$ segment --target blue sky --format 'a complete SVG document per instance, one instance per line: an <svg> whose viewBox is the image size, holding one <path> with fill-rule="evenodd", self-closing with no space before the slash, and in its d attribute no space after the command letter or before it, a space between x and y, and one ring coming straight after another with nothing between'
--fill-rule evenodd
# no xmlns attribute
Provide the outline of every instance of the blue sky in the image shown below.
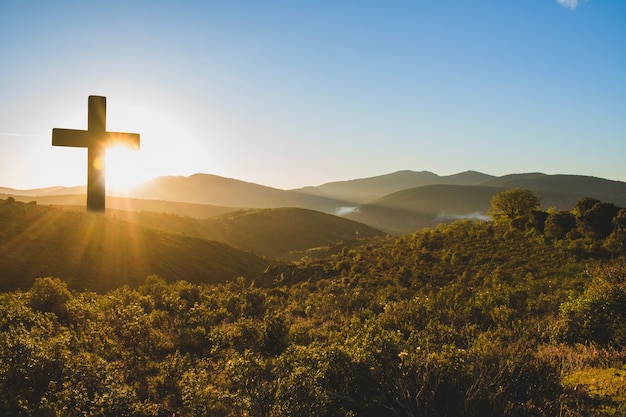
<svg viewBox="0 0 626 417"><path fill-rule="evenodd" d="M204 172L286 189L339 180L368 177L406 169L448 175L472 169L495 175L525 172L580 174L626 181L626 2L619 0L584 0L315 1L109 1L105 2L0 0L0 186L19 188L86 184L86 150L51 147L52 127L86 129L88 95L108 96L108 130L141 133L141 151L109 151L107 174L111 184L141 181L160 175L187 175Z"/></svg>

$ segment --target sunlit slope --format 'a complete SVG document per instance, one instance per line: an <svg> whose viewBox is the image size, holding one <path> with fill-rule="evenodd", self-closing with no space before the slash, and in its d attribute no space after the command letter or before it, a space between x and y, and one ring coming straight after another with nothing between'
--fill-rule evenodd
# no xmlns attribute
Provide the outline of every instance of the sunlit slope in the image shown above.
<svg viewBox="0 0 626 417"><path fill-rule="evenodd" d="M0 186L0 195L25 196L50 196L65 195L86 194L86 186L67 187L59 186L31 189L17 189Z"/></svg>
<svg viewBox="0 0 626 417"><path fill-rule="evenodd" d="M343 218L311 210L294 208L271 209L241 210L206 219L196 219L167 214L143 212L139 213L125 212L116 212L115 216L152 228L176 232L226 243L230 246L272 259L299 259L303 251L344 241L383 235L383 233L369 226Z"/></svg>
<svg viewBox="0 0 626 417"><path fill-rule="evenodd" d="M60 277L66 281L71 288L103 291L123 285L135 286L144 282L147 275L156 274L167 280L183 279L194 282L222 282L242 276L253 279L267 267L269 262L251 254L234 249L222 243L153 230L107 216L97 215L0 199L0 290L12 290L18 288L29 288L35 278L46 276Z"/></svg>
<svg viewBox="0 0 626 417"><path fill-rule="evenodd" d="M210 205L161 200L151 200L122 197L107 196L106 201L107 211L118 210L137 212L146 211L160 213L168 213L197 218L206 218L234 211L237 208ZM85 194L41 195L29 195L5 194L0 194L0 199L5 199L12 196L16 201L29 202L34 201L40 205L76 206L78 210L85 211L86 198Z"/></svg>

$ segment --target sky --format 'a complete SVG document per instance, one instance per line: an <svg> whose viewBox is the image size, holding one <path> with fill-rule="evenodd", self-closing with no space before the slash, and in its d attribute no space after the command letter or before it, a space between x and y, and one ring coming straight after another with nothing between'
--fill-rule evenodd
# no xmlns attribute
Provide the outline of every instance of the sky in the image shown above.
<svg viewBox="0 0 626 417"><path fill-rule="evenodd" d="M141 150L112 149L107 155L107 182L114 186L129 185L163 175L212 174L284 189L379 175L401 170L430 171L443 176L473 170L497 176L515 173L577 174L626 181L626 0L378 0L228 0L185 1L133 0L97 2L86 1L0 0L0 186L22 189L86 184L86 149L51 146L52 128L86 129L88 95L107 96L107 130L141 134Z"/></svg>

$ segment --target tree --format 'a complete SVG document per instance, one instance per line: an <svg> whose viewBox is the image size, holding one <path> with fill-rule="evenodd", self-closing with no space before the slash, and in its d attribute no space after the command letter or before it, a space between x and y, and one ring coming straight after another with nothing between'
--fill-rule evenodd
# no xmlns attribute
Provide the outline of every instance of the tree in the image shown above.
<svg viewBox="0 0 626 417"><path fill-rule="evenodd" d="M592 197L585 197L577 202L572 210L576 217L579 217L584 214L594 206L601 201Z"/></svg>
<svg viewBox="0 0 626 417"><path fill-rule="evenodd" d="M599 267L589 271L592 281L583 294L562 304L560 313L562 320L561 336L569 343L583 343L594 342L604 345L611 345L621 349L626 343L626 265L621 263Z"/></svg>
<svg viewBox="0 0 626 417"><path fill-rule="evenodd" d="M37 311L54 313L58 317L62 319L66 318L67 312L66 303L72 298L72 294L68 289L66 283L58 278L47 277L43 278L37 278L28 294L31 308Z"/></svg>
<svg viewBox="0 0 626 417"><path fill-rule="evenodd" d="M607 203L597 202L594 206L580 214L577 218L577 224L580 231L584 236L593 239L604 239L610 235L614 228L613 220L617 215L620 210L620 208L611 203Z"/></svg>
<svg viewBox="0 0 626 417"><path fill-rule="evenodd" d="M526 227L533 228L540 233L544 233L546 223L548 216L549 218L549 213L544 211L536 210L532 210L530 213L530 219Z"/></svg>
<svg viewBox="0 0 626 417"><path fill-rule="evenodd" d="M571 230L575 229L576 225L576 219L573 213L566 211L558 211L560 212L551 213L546 220L545 225L545 234L546 236L558 239L564 239Z"/></svg>
<svg viewBox="0 0 626 417"><path fill-rule="evenodd" d="M612 232L606 240L604 245L608 250L612 252L616 252L623 255L626 251L626 208L622 208L618 213L613 219L614 226L615 226Z"/></svg>
<svg viewBox="0 0 626 417"><path fill-rule="evenodd" d="M514 188L496 194L490 201L491 209L489 214L495 219L505 219L511 222L518 218L528 218L531 212L539 208L540 202L540 197L534 192L528 189Z"/></svg>

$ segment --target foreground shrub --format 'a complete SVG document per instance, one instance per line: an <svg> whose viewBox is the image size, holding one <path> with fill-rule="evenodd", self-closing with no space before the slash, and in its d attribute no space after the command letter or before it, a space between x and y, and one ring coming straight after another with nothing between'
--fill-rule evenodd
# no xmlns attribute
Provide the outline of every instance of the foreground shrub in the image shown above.
<svg viewBox="0 0 626 417"><path fill-rule="evenodd" d="M569 343L576 343L595 342L603 346L626 347L626 266L621 263L608 266L595 268L587 272L592 282L581 296L573 297L561 306L561 317L560 338Z"/></svg>

